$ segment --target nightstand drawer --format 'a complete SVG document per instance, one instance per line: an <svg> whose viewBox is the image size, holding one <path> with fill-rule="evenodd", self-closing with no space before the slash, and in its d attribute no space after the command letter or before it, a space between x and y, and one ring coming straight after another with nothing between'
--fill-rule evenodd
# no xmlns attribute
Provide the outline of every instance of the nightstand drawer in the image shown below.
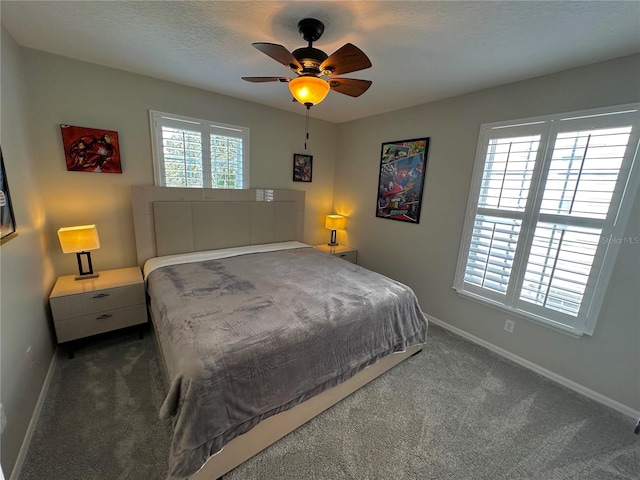
<svg viewBox="0 0 640 480"><path fill-rule="evenodd" d="M121 287L94 291L80 294L51 298L50 302L53 315L57 320L87 315L112 309L138 305L145 304L144 288L143 284L136 284Z"/></svg>
<svg viewBox="0 0 640 480"><path fill-rule="evenodd" d="M354 248L347 245L333 245L322 244L318 245L315 245L314 248L325 253L335 256L352 263L357 264L357 255L358 251Z"/></svg>
<svg viewBox="0 0 640 480"><path fill-rule="evenodd" d="M357 261L357 251L353 250L352 251L346 252L337 253L333 254L335 256L343 259L347 261L355 264Z"/></svg>
<svg viewBox="0 0 640 480"><path fill-rule="evenodd" d="M141 304L133 306L112 310L97 312L87 315L59 320L55 320L55 327L58 343L65 342L85 337L147 322L146 305Z"/></svg>

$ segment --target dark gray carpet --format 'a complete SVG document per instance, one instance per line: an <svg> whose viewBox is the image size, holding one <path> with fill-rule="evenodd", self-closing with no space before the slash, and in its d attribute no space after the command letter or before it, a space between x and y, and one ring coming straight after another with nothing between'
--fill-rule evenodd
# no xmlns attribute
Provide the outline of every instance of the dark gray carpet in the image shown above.
<svg viewBox="0 0 640 480"><path fill-rule="evenodd" d="M75 358L69 359L61 349L45 403L20 475L20 480L130 480L163 479L167 472L167 460L171 437L171 422L158 419L158 412L164 398L165 380L152 332L146 329L143 341L139 339L137 329L128 329L76 342Z"/></svg>
<svg viewBox="0 0 640 480"><path fill-rule="evenodd" d="M472 479L599 480L640 478L640 437L633 434L634 420L579 395L440 328L431 325L426 350L397 367L228 474L223 480L271 480L336 479L373 480ZM135 332L90 344L79 351L74 360L61 359L20 479L44 479L163 479L171 427L156 418L164 387L155 347L150 335L138 342Z"/></svg>

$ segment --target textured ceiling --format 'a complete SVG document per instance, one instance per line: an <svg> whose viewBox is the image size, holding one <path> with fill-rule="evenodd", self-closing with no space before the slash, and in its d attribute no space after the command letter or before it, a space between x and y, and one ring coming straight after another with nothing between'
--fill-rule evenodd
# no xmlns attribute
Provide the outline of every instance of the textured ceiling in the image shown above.
<svg viewBox="0 0 640 480"><path fill-rule="evenodd" d="M306 44L297 32L297 21L310 16L325 22L325 34L313 45L330 54L349 41L362 49L370 58L374 67L346 76L374 81L372 87L358 99L331 92L325 101L311 109L311 116L338 123L452 96L640 52L640 1L475 1L471 2L347 1L293 2L251 1L121 1L115 2L89 1L1 1L0 19L11 35L22 46L192 86L304 114L304 107L292 102L286 83L253 84L240 80L241 76L287 76L290 71L251 46L252 42L280 43L291 51Z"/></svg>

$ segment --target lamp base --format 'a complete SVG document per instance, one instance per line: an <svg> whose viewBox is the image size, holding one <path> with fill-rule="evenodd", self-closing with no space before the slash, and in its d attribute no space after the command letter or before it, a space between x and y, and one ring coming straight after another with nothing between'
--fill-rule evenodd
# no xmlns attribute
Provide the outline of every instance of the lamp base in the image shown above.
<svg viewBox="0 0 640 480"><path fill-rule="evenodd" d="M336 235L336 230L331 230L330 244L329 242L328 245L330 246L336 246L338 245Z"/></svg>
<svg viewBox="0 0 640 480"><path fill-rule="evenodd" d="M76 275L75 279L76 281L79 280L91 279L99 277L99 273L95 272L97 273L86 274L82 275L83 274Z"/></svg>
<svg viewBox="0 0 640 480"><path fill-rule="evenodd" d="M76 252L79 274L75 276L75 280L82 280L87 279L96 278L100 275L98 273L93 271L93 269L90 252L88 251L81 252ZM83 256L85 256L87 260L88 265L88 269L85 271L82 259Z"/></svg>

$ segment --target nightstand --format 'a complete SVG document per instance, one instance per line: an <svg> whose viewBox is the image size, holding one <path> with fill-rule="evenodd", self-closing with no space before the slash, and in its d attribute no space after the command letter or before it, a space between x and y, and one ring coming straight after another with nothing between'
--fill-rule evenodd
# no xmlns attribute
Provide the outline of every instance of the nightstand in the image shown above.
<svg viewBox="0 0 640 480"><path fill-rule="evenodd" d="M147 323L146 300L142 275L139 266L113 270L99 271L99 277L92 279L75 280L75 275L63 276L58 278L49 298L58 344L134 325Z"/></svg>
<svg viewBox="0 0 640 480"><path fill-rule="evenodd" d="M357 264L357 249L344 245L331 246L327 244L314 245L314 248L321 251L341 258L352 263Z"/></svg>

